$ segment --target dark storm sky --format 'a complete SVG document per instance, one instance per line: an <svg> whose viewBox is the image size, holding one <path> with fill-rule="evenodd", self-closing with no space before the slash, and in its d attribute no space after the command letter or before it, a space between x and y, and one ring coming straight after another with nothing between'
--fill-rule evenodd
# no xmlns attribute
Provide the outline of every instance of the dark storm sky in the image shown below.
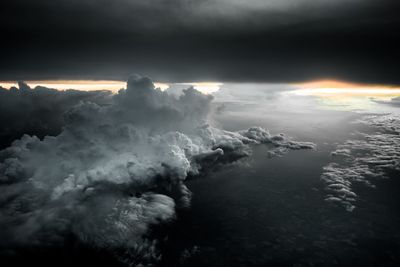
<svg viewBox="0 0 400 267"><path fill-rule="evenodd" d="M400 84L399 65L399 43L395 40L399 35L400 15L400 1L378 0L205 0L113 0L2 0L0 4L0 80L65 79L126 79L131 72L143 73L157 80L178 82L211 80L243 82L247 81L274 82L286 82L325 78L343 79L358 82Z"/></svg>

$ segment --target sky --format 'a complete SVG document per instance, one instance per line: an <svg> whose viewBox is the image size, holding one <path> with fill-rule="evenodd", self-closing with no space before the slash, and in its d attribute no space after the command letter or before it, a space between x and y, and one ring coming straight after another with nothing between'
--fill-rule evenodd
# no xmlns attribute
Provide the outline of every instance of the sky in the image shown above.
<svg viewBox="0 0 400 267"><path fill-rule="evenodd" d="M91 249L96 255L89 265L114 266L96 256L103 253L124 266L153 266L163 260L163 248L173 249L181 259L197 249L188 247L181 251L169 244L170 225L179 231L187 225L181 216L191 209L192 199L191 182L221 171L239 167L250 185L253 178L268 176L262 168L259 173L250 166L258 160L265 168L272 158L287 158L271 168L291 195L272 210L296 215L294 220L283 219L296 227L301 220L310 225L323 242L329 239L319 221L308 215L310 211L325 222L340 214L334 208L357 215L367 201L358 185L375 188L374 178L397 176L400 164L400 89L398 36L400 1L382 0L141 0L1 0L0 8L0 262L14 261L31 263L37 252L49 250L50 257L40 258L67 265L88 265L79 257ZM242 213L242 207L225 203L221 188L234 194L235 201L247 200L251 203L269 192L241 196L229 185L235 185L234 179L226 187L218 183L208 187L203 209L208 210L207 200L224 205L223 210L238 212L239 217L253 218L250 213ZM308 205L304 221L286 201L302 202L290 188L299 186L299 181L307 184L307 190L298 189L309 197L312 190L325 213L317 213ZM364 242L365 233L380 235L386 224L371 223L372 231L361 230L361 240L350 227L350 240L333 233L337 240L359 245L363 254L371 254ZM248 232L249 224L234 233L229 226L230 220L221 216L201 215L196 218L212 220L212 228L222 226L234 235ZM398 229L398 214L381 209L385 222ZM263 205L256 211L255 222L262 217L266 224L274 219ZM285 181L285 171L292 168L296 182ZM260 246L248 246L252 251L248 256L263 254L253 249ZM65 262L51 251L60 248ZM290 254L307 256L308 251L303 249ZM378 254L373 259L399 260ZM202 235L207 225L192 229ZM367 214L373 218L381 218L380 214L373 211ZM280 241L273 246L283 255ZM313 171L301 174L300 165ZM387 240L399 243L400 235ZM319 254L319 250L312 245L311 250ZM183 243L194 237L188 234ZM365 240L381 245L371 238ZM239 244L251 245L251 240ZM260 203L270 205L264 198ZM361 216L363 226L367 217Z"/></svg>
<svg viewBox="0 0 400 267"><path fill-rule="evenodd" d="M154 81L187 83L208 81L221 82L297 82L319 79L336 79L357 82L379 84L400 84L398 73L399 52L395 41L399 34L398 1L350 0L331 1L327 0L275 0L269 1L253 0L249 1L235 0L152 0L148 1L128 0L107 1L103 0L42 0L38 1L22 0L6 0L0 2L0 30L2 37L0 48L0 80L114 80L125 81L131 73L139 73L152 77Z"/></svg>

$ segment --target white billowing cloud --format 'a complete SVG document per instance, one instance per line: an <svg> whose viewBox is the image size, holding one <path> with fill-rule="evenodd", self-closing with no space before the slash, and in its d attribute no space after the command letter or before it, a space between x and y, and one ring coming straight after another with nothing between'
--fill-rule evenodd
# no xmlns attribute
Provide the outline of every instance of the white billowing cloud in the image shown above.
<svg viewBox="0 0 400 267"><path fill-rule="evenodd" d="M362 123L374 128L377 132L371 134L361 133L361 140L349 140L338 146L336 150L331 154L339 160L324 167L324 171L321 177L325 184L327 193L326 200L330 202L334 202L344 206L348 211L352 211L355 207L355 203L358 197L353 188L353 183L360 183L371 187L375 187L373 184L373 178L385 177L388 170L400 171L400 118L395 115L368 115L357 122Z"/></svg>
<svg viewBox="0 0 400 267"><path fill-rule="evenodd" d="M83 242L99 248L122 251L136 259L135 264L157 261L160 256L155 248L155 243L146 239L152 225L169 222L174 219L176 207L190 205L190 192L183 183L188 176L199 174L204 168L211 169L218 165L233 162L250 154L252 144L271 144L271 151L285 151L289 149L314 148L313 144L289 140L285 135L272 135L262 128L254 127L244 131L231 132L215 128L206 123L212 96L202 94L191 87L178 97L156 88L149 78L133 76L128 80L127 88L118 92L107 106L89 102L82 102L70 109L65 115L66 125L58 136L47 136L42 140L34 136L25 135L0 153L0 230L0 246L12 247L22 245L32 246L62 242L65 235L71 233Z"/></svg>

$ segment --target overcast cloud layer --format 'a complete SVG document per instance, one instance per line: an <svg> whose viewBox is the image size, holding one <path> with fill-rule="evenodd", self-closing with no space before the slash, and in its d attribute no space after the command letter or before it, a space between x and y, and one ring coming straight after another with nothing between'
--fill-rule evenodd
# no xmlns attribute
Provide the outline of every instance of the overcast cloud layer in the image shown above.
<svg viewBox="0 0 400 267"><path fill-rule="evenodd" d="M378 1L368 0L333 1L325 0L274 1L208 0L204 1L186 0L153 0L149 1L129 0L106 1L102 0L40 0L36 1L22 0L6 0L0 2L0 29L2 36L0 47L0 79L6 80L25 79L92 78L125 79L134 71L148 74L158 81L187 82L206 80L231 81L277 81L284 82L323 78L338 78L363 82L399 84L398 66L399 54L395 40L399 33L399 1L385 0Z"/></svg>

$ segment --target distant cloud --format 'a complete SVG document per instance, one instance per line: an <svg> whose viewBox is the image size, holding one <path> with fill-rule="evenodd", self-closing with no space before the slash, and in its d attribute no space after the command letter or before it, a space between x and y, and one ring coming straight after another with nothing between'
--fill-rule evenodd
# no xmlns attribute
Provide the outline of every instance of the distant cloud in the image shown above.
<svg viewBox="0 0 400 267"><path fill-rule="evenodd" d="M187 88L178 98L156 88L150 79L135 75L128 80L127 87L111 98L110 105L101 105L94 102L83 101L69 109L65 115L65 125L58 136L46 136L42 141L34 136L25 135L0 153L0 247L37 246L60 243L66 235L72 234L82 242L94 247L111 251L123 251L123 261L130 259L134 264L154 262L160 258L155 243L148 240L149 228L153 225L167 223L174 219L176 207L189 207L191 194L184 182L188 177L216 167L234 162L251 154L251 145L260 144L270 145L272 151L285 151L291 149L314 148L313 144L293 141L283 135L273 135L258 126L237 133L211 127L207 122L212 96L204 95L192 88ZM20 90L25 90L23 83Z"/></svg>
<svg viewBox="0 0 400 267"><path fill-rule="evenodd" d="M383 104L387 104L395 106L400 106L400 97L394 97L396 98L392 98L392 99L387 101L383 100L379 100L373 99L374 102Z"/></svg>
<svg viewBox="0 0 400 267"><path fill-rule="evenodd" d="M324 167L321 178L325 184L326 188L326 201L338 204L344 206L346 210L351 211L356 207L356 203L358 196L353 188L355 183L365 185L370 187L374 187L374 179L385 177L388 170L396 171L400 171L400 118L395 115L367 115L358 122L376 129L377 133L360 133L360 139L346 141L345 143L338 146L336 150L332 152L333 162Z"/></svg>

